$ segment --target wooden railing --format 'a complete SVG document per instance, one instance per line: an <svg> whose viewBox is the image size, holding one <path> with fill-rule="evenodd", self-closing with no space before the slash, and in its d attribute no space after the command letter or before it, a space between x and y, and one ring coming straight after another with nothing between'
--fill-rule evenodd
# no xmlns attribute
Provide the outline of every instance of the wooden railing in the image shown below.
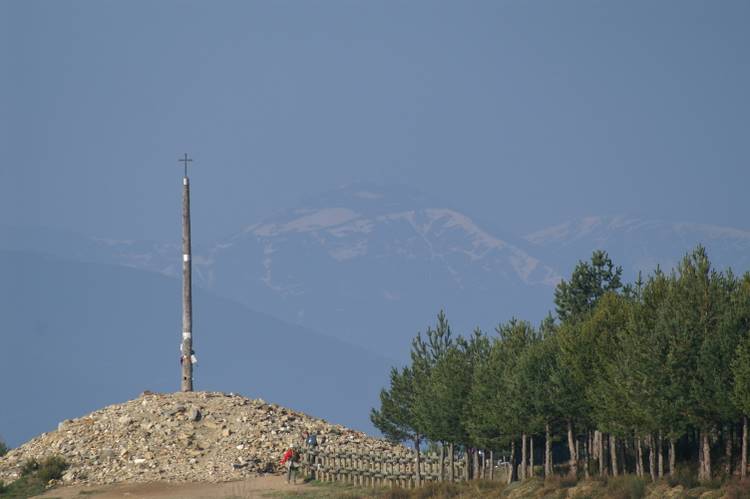
<svg viewBox="0 0 750 499"><path fill-rule="evenodd" d="M417 466L416 453L392 454L356 453L316 448L318 449L303 451L300 464L303 473L315 480L326 482L345 482L356 486L375 487L392 487L413 488L426 483L447 480L452 476L454 481L461 481L467 479L465 458L453 460L453 474L450 473L450 461L445 458L442 473L439 456L433 453L421 453L419 474L417 474ZM481 472L477 474L485 478L499 478L491 467L491 459L487 464L483 463Z"/></svg>

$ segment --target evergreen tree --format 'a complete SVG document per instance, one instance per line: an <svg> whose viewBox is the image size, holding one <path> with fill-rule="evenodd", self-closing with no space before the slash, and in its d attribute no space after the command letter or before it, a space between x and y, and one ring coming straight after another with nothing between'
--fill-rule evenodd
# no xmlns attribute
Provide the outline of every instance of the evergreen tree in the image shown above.
<svg viewBox="0 0 750 499"><path fill-rule="evenodd" d="M739 330L742 335L737 344L734 358L732 362L733 386L732 398L737 410L742 416L743 423L742 428L740 473L743 480L747 475L748 443L748 418L750 414L750 273L746 273L738 290L740 315Z"/></svg>
<svg viewBox="0 0 750 499"><path fill-rule="evenodd" d="M415 411L415 394L414 377L412 372L408 367L398 371L395 367L390 370L390 390L382 389L380 395L381 406L379 410L371 409L370 419L377 429L381 431L387 440L398 443L412 440L417 447L420 433L417 429L417 421Z"/></svg>
<svg viewBox="0 0 750 499"><path fill-rule="evenodd" d="M554 301L561 324L558 337L560 349L560 361L571 375L568 381L579 394L586 394L592 377L597 372L595 362L595 349L596 345L591 336L582 334L582 324L590 315L596 306L600 298L609 292L616 293L623 288L621 279L622 268L614 265L606 252L599 250L593 252L590 262L579 261L574 270L569 281L562 280L556 288ZM575 427L589 428L593 425L591 408L586 397L567 407L566 422L570 460L570 474L577 475L578 461Z"/></svg>
<svg viewBox="0 0 750 499"><path fill-rule="evenodd" d="M599 298L609 291L615 292L622 288L621 276L623 268L614 265L606 252L601 250L595 250L592 255L590 262L579 261L574 270L569 281L562 280L556 288L554 298L557 314L561 321L579 320L594 308Z"/></svg>

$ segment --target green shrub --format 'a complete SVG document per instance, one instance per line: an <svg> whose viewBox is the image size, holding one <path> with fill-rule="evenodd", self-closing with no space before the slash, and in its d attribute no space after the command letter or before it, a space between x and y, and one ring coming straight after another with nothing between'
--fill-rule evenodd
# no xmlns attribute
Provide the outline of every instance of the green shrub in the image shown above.
<svg viewBox="0 0 750 499"><path fill-rule="evenodd" d="M45 484L51 480L57 480L61 479L64 472L68 467L68 465L62 456L51 456L48 457L40 463L37 471L37 478Z"/></svg>
<svg viewBox="0 0 750 499"><path fill-rule="evenodd" d="M0 486L0 497L17 498L34 496L43 493L47 486L50 480L58 480L62 477L64 470L69 466L61 456L50 456L40 461L32 458L24 462L21 467L21 478L9 484Z"/></svg>
<svg viewBox="0 0 750 499"><path fill-rule="evenodd" d="M21 476L32 478L41 482L46 483L52 480L57 480L61 478L63 473L68 466L64 459L60 456L49 456L40 462L33 458L29 459L22 464L21 469Z"/></svg>
<svg viewBox="0 0 750 499"><path fill-rule="evenodd" d="M0 457L4 456L9 450L9 449L6 443L0 437Z"/></svg>
<svg viewBox="0 0 750 499"><path fill-rule="evenodd" d="M38 462L35 458L31 458L23 462L21 466L20 473L22 477L26 477L31 475L38 470L39 466Z"/></svg>
<svg viewBox="0 0 750 499"><path fill-rule="evenodd" d="M680 485L687 489L695 488L699 485L699 481L697 479L697 470L689 466L678 466L677 469L673 475L668 477L668 482L671 488Z"/></svg>

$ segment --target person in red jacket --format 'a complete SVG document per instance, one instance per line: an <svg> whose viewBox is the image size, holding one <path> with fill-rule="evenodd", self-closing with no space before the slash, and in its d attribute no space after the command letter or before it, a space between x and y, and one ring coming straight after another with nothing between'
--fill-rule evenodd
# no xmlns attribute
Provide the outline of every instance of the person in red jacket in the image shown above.
<svg viewBox="0 0 750 499"><path fill-rule="evenodd" d="M284 454L280 462L282 466L286 465L287 471L287 483L296 483L296 468L298 467L299 455L294 444L291 444L287 451Z"/></svg>

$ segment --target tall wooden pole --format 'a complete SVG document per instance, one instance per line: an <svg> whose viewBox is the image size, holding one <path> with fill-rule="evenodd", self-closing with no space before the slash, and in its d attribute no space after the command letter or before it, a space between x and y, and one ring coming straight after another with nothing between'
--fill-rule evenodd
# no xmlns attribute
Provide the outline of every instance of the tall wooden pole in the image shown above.
<svg viewBox="0 0 750 499"><path fill-rule="evenodd" d="M181 366L182 371L181 384L181 391L186 392L193 391L193 364L194 354L192 346L192 304L191 281L191 243L190 220L190 200L189 179L187 175L187 163L191 161L186 154L184 158L180 160L185 166L183 181L182 212L182 253L183 283L182 292L183 310L182 321Z"/></svg>

